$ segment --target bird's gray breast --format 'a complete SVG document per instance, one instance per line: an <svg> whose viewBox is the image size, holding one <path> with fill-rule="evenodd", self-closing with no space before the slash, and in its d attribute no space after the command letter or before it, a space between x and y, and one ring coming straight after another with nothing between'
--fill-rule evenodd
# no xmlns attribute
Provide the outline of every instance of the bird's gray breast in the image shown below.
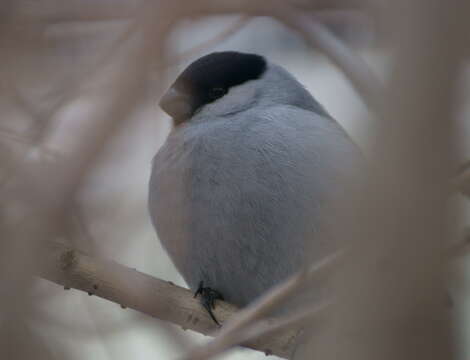
<svg viewBox="0 0 470 360"><path fill-rule="evenodd" d="M335 166L330 166L333 160L335 138L344 136L330 120L319 117L315 119L307 112L276 110L261 117L247 113L242 116L187 125L173 132L155 158L150 185L149 208L159 237L177 267L191 288L195 291L199 282L220 292L227 301L242 306L297 270L303 261L307 242L318 242L318 250L322 249L321 239L316 239L315 235L321 225L322 204L335 175ZM320 126L315 125L315 120L320 121Z"/></svg>

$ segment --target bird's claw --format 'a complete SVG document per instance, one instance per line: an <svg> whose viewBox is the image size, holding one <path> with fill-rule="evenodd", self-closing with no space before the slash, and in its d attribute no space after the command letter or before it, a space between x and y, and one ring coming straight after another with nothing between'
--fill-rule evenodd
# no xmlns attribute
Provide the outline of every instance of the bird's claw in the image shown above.
<svg viewBox="0 0 470 360"><path fill-rule="evenodd" d="M219 326L221 326L220 324L214 315L212 311L215 307L216 303L216 300L224 300L223 296L217 291L209 287L203 287L203 281L200 281L198 288L194 294L194 297L201 296L201 303L208 313L214 322Z"/></svg>

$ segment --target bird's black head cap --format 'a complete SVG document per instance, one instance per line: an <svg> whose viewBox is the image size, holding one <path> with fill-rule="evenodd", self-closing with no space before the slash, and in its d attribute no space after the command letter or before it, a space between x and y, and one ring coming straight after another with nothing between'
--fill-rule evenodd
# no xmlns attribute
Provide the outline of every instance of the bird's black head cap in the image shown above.
<svg viewBox="0 0 470 360"><path fill-rule="evenodd" d="M260 55L244 53L232 51L215 52L202 57L192 63L182 72L173 85L176 90L187 95L191 102L191 108L193 113L198 109L204 105L212 102L225 95L231 87L239 85L251 80L260 78L266 69L267 65L266 60Z"/></svg>

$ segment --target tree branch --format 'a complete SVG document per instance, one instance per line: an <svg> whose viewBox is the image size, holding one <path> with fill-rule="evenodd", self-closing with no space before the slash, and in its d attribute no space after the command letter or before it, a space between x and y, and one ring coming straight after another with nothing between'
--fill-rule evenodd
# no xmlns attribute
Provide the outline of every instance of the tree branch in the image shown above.
<svg viewBox="0 0 470 360"><path fill-rule="evenodd" d="M236 317L223 327L217 337L210 342L204 345L192 350L186 359L197 360L207 359L218 354L236 344L244 342L245 336L251 331L253 326L256 327L256 321L264 317L271 311L275 309L293 294L296 294L302 286L306 286L307 282L314 277L319 278L330 272L332 266L336 264L341 252L331 254L312 266L290 277L290 278L274 287L250 305L239 312ZM244 332L248 329L248 332Z"/></svg>
<svg viewBox="0 0 470 360"><path fill-rule="evenodd" d="M218 45L226 39L237 33L239 31L253 19L249 16L244 15L238 18L235 22L212 37L179 54L173 59L170 60L169 64L174 64L190 58L209 49Z"/></svg>
<svg viewBox="0 0 470 360"><path fill-rule="evenodd" d="M297 310L282 317L273 319L267 318L256 321L251 325L251 322L246 324L244 328L237 331L233 331L218 335L218 337L208 344L186 354L181 360L204 360L212 358L220 354L234 346L263 337L267 336L291 329L299 329L314 320L318 320L319 316L323 314L329 303L325 302ZM268 349L264 354L269 355L272 354Z"/></svg>
<svg viewBox="0 0 470 360"><path fill-rule="evenodd" d="M218 328L200 304L198 299L194 298L190 290L177 286L170 282L153 277L109 260L92 257L86 254L59 243L48 243L41 258L41 265L38 273L43 278L68 288L74 288L98 296L116 303L124 307L128 307L154 317L206 335L212 335ZM296 332L288 329L256 340L251 340L243 345L249 348L282 357L286 357L290 354ZM237 311L236 307L223 301L219 301L215 310L216 317L223 323Z"/></svg>
<svg viewBox="0 0 470 360"><path fill-rule="evenodd" d="M364 102L372 112L377 112L383 105L383 94L384 92L382 84L364 60L332 33L323 25L310 16L299 13L295 11L289 6L284 6L279 12L273 14L277 19L298 32L305 40L309 45L319 48L330 60L344 74L361 97Z"/></svg>

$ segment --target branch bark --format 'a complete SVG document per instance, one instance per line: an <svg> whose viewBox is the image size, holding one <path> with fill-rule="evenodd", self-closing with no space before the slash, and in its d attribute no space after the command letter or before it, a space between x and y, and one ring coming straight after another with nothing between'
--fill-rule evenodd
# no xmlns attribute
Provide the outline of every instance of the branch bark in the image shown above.
<svg viewBox="0 0 470 360"><path fill-rule="evenodd" d="M191 291L164 280L158 279L110 260L93 257L60 243L48 243L41 258L41 265L38 272L41 277L67 288L74 288L111 301L124 307L128 307L164 321L168 321L183 328L195 331L205 335L214 335L218 329ZM279 332L247 342L243 346L256 350L286 358L290 353L297 332L289 328ZM214 312L217 318L223 323L238 311L236 307L223 301L219 301Z"/></svg>

